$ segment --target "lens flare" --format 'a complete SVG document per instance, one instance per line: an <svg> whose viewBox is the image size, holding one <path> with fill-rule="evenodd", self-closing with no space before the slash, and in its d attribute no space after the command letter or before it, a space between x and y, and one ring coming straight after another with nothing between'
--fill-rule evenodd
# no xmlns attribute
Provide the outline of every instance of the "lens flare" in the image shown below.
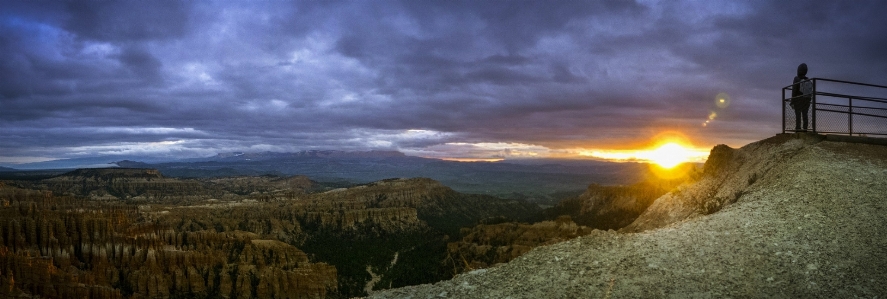
<svg viewBox="0 0 887 299"><path fill-rule="evenodd" d="M727 108L730 105L731 101L731 97L726 93L719 93L715 98L715 103L718 108L723 109Z"/></svg>
<svg viewBox="0 0 887 299"><path fill-rule="evenodd" d="M707 119L702 125L704 127L706 127L709 123L713 122L716 117L717 117L717 113L713 111L710 111L710 113Z"/></svg>

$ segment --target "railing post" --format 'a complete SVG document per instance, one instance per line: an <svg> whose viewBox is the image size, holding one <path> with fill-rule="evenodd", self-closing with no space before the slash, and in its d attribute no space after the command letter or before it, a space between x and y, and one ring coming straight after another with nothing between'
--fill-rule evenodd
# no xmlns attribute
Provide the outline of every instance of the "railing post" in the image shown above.
<svg viewBox="0 0 887 299"><path fill-rule="evenodd" d="M848 104L849 108L848 113L848 123L849 135L852 136L853 134L853 114L852 97L848 97Z"/></svg>
<svg viewBox="0 0 887 299"><path fill-rule="evenodd" d="M816 80L814 77L813 82L813 86L812 103L811 107L812 111L812 129L813 133L817 133L816 102L816 97L817 91L816 84Z"/></svg>
<svg viewBox="0 0 887 299"><path fill-rule="evenodd" d="M782 111L782 133L784 134L786 133L785 124L786 119L785 116L786 111L785 106L786 99L785 96L785 88L781 89L782 97L781 105Z"/></svg>

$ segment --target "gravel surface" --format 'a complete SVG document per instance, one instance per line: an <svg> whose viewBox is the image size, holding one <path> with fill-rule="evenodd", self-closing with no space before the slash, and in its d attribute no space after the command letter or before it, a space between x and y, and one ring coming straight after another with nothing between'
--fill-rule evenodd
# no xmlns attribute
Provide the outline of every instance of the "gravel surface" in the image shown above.
<svg viewBox="0 0 887 299"><path fill-rule="evenodd" d="M449 281L375 292L368 298L732 298L736 297L797 298L884 298L887 294L887 152L887 146L822 141L799 144L796 140L776 140L796 148L792 155L776 155L757 157L778 162L760 173L754 183L746 186L737 200L713 214L688 218L661 228L635 233L596 231L590 235L557 244L537 248L509 263L460 275Z"/></svg>

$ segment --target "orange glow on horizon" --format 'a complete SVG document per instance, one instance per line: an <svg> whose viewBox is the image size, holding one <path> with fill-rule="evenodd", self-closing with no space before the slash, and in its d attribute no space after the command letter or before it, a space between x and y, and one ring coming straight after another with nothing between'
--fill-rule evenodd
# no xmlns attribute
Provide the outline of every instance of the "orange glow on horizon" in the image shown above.
<svg viewBox="0 0 887 299"><path fill-rule="evenodd" d="M682 163L689 162L704 162L707 158L709 154L709 149L697 148L691 145L683 135L672 131L661 133L652 139L655 140L642 149L628 150L606 150L602 149L594 150L579 150L578 154L582 156L617 162L643 162L655 164L666 169L670 169Z"/></svg>
<svg viewBox="0 0 887 299"><path fill-rule="evenodd" d="M437 159L443 160L447 161L462 162L497 162L505 160L502 158L434 158Z"/></svg>
<svg viewBox="0 0 887 299"><path fill-rule="evenodd" d="M448 143L431 148L415 155L422 157L447 161L466 162L497 162L509 160L556 159L585 159L615 162L631 162L650 163L664 169L671 169L682 163L698 163L705 162L709 154L710 148L695 147L691 139L679 132L671 130L667 130L647 138L622 141L617 148L608 146L596 147L585 146L579 142L558 148L545 145L526 143L505 142L457 143Z"/></svg>
<svg viewBox="0 0 887 299"><path fill-rule="evenodd" d="M675 143L667 143L651 151L648 151L647 157L653 162L667 169L673 168L679 164L689 161L693 154L690 150L683 147Z"/></svg>

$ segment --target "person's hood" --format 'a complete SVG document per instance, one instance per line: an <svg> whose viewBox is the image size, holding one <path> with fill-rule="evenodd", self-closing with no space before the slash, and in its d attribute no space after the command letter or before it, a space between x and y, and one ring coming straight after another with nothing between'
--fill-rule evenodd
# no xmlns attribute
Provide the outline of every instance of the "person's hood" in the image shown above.
<svg viewBox="0 0 887 299"><path fill-rule="evenodd" d="M805 77L807 73L808 69L806 64L804 63L803 63L799 65L797 71L798 77Z"/></svg>

